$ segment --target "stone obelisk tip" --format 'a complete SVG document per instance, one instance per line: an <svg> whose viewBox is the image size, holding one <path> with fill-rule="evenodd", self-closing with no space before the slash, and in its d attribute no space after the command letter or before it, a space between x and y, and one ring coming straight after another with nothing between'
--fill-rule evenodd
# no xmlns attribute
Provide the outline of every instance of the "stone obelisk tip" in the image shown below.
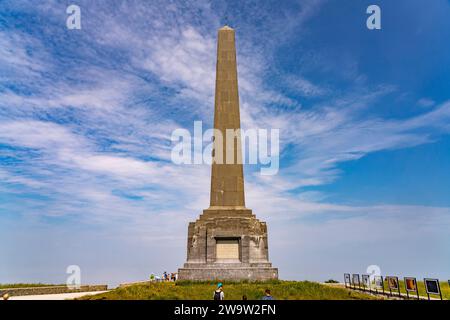
<svg viewBox="0 0 450 320"><path fill-rule="evenodd" d="M229 30L233 31L234 29L227 25L225 25L218 30L220 31L225 30Z"/></svg>

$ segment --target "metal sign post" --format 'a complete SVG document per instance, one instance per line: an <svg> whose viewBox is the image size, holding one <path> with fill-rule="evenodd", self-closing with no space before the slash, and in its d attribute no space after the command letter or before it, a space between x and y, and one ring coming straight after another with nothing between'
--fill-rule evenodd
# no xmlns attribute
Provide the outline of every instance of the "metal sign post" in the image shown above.
<svg viewBox="0 0 450 320"><path fill-rule="evenodd" d="M425 278L424 281L425 288L427 293L428 300L430 300L430 294L437 295L441 296L440 297L440 300L442 300L442 292L440 288L440 286L439 279L435 279Z"/></svg>

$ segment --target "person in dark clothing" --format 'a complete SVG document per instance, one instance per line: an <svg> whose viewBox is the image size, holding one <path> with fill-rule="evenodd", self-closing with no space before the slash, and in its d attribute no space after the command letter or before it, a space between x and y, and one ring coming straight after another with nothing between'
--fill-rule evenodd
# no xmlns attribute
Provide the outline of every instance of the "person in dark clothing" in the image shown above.
<svg viewBox="0 0 450 320"><path fill-rule="evenodd" d="M265 294L262 298L262 300L274 300L274 299L271 295L271 293L269 289L266 289L265 292Z"/></svg>

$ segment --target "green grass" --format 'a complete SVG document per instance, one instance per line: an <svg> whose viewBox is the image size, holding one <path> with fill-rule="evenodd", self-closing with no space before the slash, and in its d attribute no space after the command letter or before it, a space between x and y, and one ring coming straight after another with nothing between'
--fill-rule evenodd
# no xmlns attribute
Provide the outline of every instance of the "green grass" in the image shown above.
<svg viewBox="0 0 450 320"><path fill-rule="evenodd" d="M271 281L269 282L224 282L224 291L226 300L241 300L243 295L246 295L249 300L259 300L263 296L265 289L270 289L273 297L278 300L333 300L364 299L373 299L375 298L366 294L342 288L337 288L313 282L304 281L300 282L294 281ZM175 283L171 282L163 282L134 285L128 287L118 288L106 293L80 298L86 300L195 300L211 300L216 286L216 282L196 282L180 281Z"/></svg>
<svg viewBox="0 0 450 320"><path fill-rule="evenodd" d="M60 285L50 284L35 283L31 284L23 283L16 283L14 284L0 284L0 289L20 288L25 288L38 287L57 286L62 286ZM61 284L64 285L66 284Z"/></svg>

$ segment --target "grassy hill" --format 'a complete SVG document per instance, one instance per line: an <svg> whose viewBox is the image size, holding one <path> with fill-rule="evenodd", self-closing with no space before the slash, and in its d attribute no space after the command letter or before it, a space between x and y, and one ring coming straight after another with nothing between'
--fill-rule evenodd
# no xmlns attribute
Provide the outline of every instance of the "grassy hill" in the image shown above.
<svg viewBox="0 0 450 320"><path fill-rule="evenodd" d="M259 300L263 296L265 289L270 289L273 297L278 300L333 300L364 299L376 299L373 297L363 293L348 290L344 288L333 287L313 282L304 281L300 282L294 281L272 281L268 282L224 282L224 291L226 300L241 300L243 295L246 295L249 300ZM106 293L80 298L87 300L193 300L211 300L216 286L216 282L198 282L180 281L175 283L171 282L163 282L132 285L128 287L121 287Z"/></svg>

